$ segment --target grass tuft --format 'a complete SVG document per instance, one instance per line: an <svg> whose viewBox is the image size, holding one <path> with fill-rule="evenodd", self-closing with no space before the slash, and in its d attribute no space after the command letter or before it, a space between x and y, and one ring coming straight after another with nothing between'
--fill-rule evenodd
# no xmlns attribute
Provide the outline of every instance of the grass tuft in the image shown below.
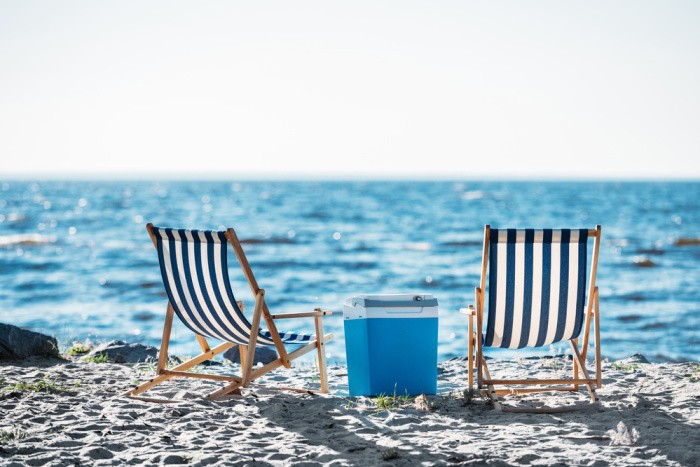
<svg viewBox="0 0 700 467"><path fill-rule="evenodd" d="M624 371L635 371L639 369L640 368L639 364L628 363L628 364L617 362L613 362L610 367L615 370Z"/></svg>
<svg viewBox="0 0 700 467"><path fill-rule="evenodd" d="M15 440L24 438L28 435L26 432L14 426L9 429L0 430L0 443L6 443Z"/></svg>
<svg viewBox="0 0 700 467"><path fill-rule="evenodd" d="M409 406L412 402L410 397L408 394L402 395L397 395L395 386L393 395L388 395L382 394L378 395L374 401L378 412L383 411L389 411L393 409L397 409Z"/></svg>
<svg viewBox="0 0 700 467"><path fill-rule="evenodd" d="M68 391L65 387L61 386L54 380L49 379L47 375L41 381L32 382L20 381L12 385L2 388L5 390L15 390L33 392L57 392Z"/></svg>
<svg viewBox="0 0 700 467"><path fill-rule="evenodd" d="M99 353L99 354L93 356L85 357L84 361L86 362L95 363L109 363L109 357L107 354L103 353Z"/></svg>
<svg viewBox="0 0 700 467"><path fill-rule="evenodd" d="M381 452L381 459L385 461L397 459L399 458L399 450L396 448L390 448Z"/></svg>
<svg viewBox="0 0 700 467"><path fill-rule="evenodd" d="M468 388L463 390L462 395L462 400L461 402L462 406L468 406L473 404L475 396L477 395L477 391L473 388Z"/></svg>
<svg viewBox="0 0 700 467"><path fill-rule="evenodd" d="M545 369L560 370L565 368L566 366L565 362L560 359L556 357L552 357L550 358L545 358L540 360L540 367Z"/></svg>
<svg viewBox="0 0 700 467"><path fill-rule="evenodd" d="M315 373L312 375L311 380L312 382L317 383L315 382L320 382L320 367L318 361L316 357L315 356L313 362L313 366Z"/></svg>

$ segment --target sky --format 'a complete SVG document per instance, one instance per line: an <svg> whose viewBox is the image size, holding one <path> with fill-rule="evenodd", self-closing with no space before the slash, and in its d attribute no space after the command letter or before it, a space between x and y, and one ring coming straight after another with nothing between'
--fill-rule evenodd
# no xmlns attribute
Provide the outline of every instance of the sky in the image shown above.
<svg viewBox="0 0 700 467"><path fill-rule="evenodd" d="M700 167L700 1L362 1L72 1L0 0L0 177L191 178L538 178L699 179Z"/></svg>

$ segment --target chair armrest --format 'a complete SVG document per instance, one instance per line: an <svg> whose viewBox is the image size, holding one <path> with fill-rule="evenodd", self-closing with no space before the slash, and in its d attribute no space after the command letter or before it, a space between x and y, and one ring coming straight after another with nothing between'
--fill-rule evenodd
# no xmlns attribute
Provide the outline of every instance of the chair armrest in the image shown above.
<svg viewBox="0 0 700 467"><path fill-rule="evenodd" d="M312 312L292 313L287 313L283 314L271 315L272 319L280 319L295 318L308 317L325 316L332 315L332 311L322 310L316 310Z"/></svg>

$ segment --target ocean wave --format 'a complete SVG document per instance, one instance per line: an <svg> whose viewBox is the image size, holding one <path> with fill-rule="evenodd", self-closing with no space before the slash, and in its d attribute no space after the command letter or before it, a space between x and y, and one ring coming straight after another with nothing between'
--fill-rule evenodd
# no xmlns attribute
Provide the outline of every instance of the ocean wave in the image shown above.
<svg viewBox="0 0 700 467"><path fill-rule="evenodd" d="M461 198L468 201L481 199L486 198L487 195L485 191L481 190L474 190L470 191L467 191L462 193Z"/></svg>
<svg viewBox="0 0 700 467"><path fill-rule="evenodd" d="M48 236L37 234L13 234L15 235L0 236L0 247L26 246L51 244L56 242L56 238L52 236Z"/></svg>
<svg viewBox="0 0 700 467"><path fill-rule="evenodd" d="M292 239L281 237L277 237L273 238L269 238L263 239L257 238L241 239L239 240L241 244L249 244L253 245L258 244L291 244L296 243Z"/></svg>

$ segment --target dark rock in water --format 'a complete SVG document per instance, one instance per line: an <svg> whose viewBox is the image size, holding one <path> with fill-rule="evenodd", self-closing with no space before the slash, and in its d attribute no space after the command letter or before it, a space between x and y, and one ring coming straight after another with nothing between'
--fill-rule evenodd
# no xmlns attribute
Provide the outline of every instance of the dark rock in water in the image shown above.
<svg viewBox="0 0 700 467"><path fill-rule="evenodd" d="M479 241L470 241L466 240L468 241L453 241L445 242L444 245L447 246L455 247L470 246L481 246L483 242Z"/></svg>
<svg viewBox="0 0 700 467"><path fill-rule="evenodd" d="M639 354L634 354L626 358L619 360L618 360L614 363L633 364L646 364L650 363L643 355Z"/></svg>
<svg viewBox="0 0 700 467"><path fill-rule="evenodd" d="M665 251L661 249L653 248L642 248L637 250L638 254L649 255L661 255L665 254Z"/></svg>
<svg viewBox="0 0 700 467"><path fill-rule="evenodd" d="M116 340L95 347L86 355L81 360L88 360L105 355L110 362L117 363L132 363L143 362L147 360L156 358L158 354L158 349L151 346L145 346L141 344L129 344L124 341Z"/></svg>
<svg viewBox="0 0 700 467"><path fill-rule="evenodd" d="M675 241L675 245L678 246L683 246L700 245L700 238L693 238L681 237Z"/></svg>
<svg viewBox="0 0 700 467"><path fill-rule="evenodd" d="M0 323L0 359L22 359L34 356L59 357L58 345L55 338L39 333L27 330L11 325Z"/></svg>
<svg viewBox="0 0 700 467"><path fill-rule="evenodd" d="M663 329L668 327L668 323L659 322L655 323L647 324L641 327L641 330L648 330Z"/></svg>
<svg viewBox="0 0 700 467"><path fill-rule="evenodd" d="M266 364L270 363L278 358L276 351L268 347L256 347L255 351L254 364L261 363ZM235 346L227 350L223 355L223 357L235 363L240 363L240 359L239 346Z"/></svg>
<svg viewBox="0 0 700 467"><path fill-rule="evenodd" d="M138 312L133 315L133 319L141 321L147 321L152 319L155 318L155 315L147 311L140 311L142 312Z"/></svg>
<svg viewBox="0 0 700 467"><path fill-rule="evenodd" d="M626 322L633 322L638 321L643 318L642 317L641 315L632 314L634 315L624 315L617 318L619 321Z"/></svg>
<svg viewBox="0 0 700 467"><path fill-rule="evenodd" d="M656 266L656 262L655 264L651 259L644 257L637 257L632 261L634 261L634 265L638 267L652 267Z"/></svg>

